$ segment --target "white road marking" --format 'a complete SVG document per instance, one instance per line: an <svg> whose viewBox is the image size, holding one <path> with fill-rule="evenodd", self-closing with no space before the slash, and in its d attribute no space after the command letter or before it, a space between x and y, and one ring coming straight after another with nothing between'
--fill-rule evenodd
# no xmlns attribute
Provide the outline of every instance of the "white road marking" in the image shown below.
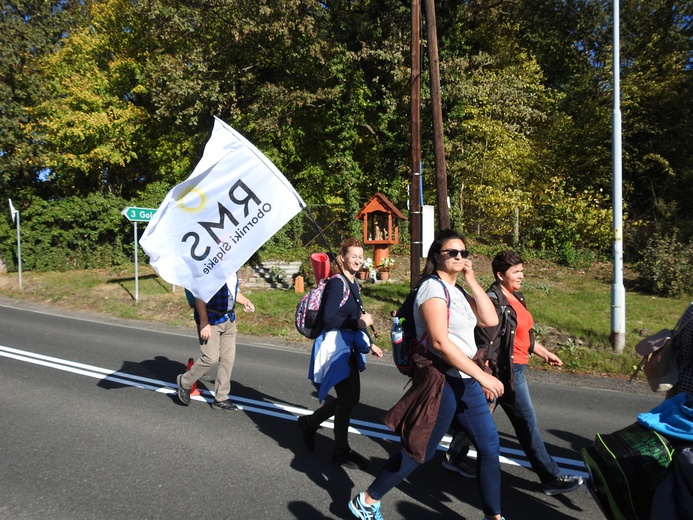
<svg viewBox="0 0 693 520"><path fill-rule="evenodd" d="M176 383L144 377L26 351L0 345L0 356L97 379L169 395L178 392ZM302 408L275 403L250 399L231 395L232 399L242 410L294 421L300 416L313 413ZM349 431L352 433L399 443L399 436L393 435L387 427L381 423L376 423L352 419ZM501 447L501 463L529 468L530 464L526 459L523 451L514 449ZM563 473L588 477L583 460L553 457L560 465L578 468L574 469L562 468ZM203 389L199 396L190 396L194 400L210 403L213 399L213 393ZM447 434L442 440L438 449L446 452L452 439ZM327 428L333 428L334 424L331 419L320 425ZM470 449L469 455L476 459L476 452Z"/></svg>

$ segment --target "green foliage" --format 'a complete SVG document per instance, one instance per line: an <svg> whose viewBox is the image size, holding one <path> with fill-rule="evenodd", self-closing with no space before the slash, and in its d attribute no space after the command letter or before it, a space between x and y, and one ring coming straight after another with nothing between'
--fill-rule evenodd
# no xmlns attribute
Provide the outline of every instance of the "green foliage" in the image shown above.
<svg viewBox="0 0 693 520"><path fill-rule="evenodd" d="M30 0L4 0L0 13L0 124L0 195L8 194L17 199L28 197L45 192L39 180L42 173L44 152L41 141L26 127L31 121L30 110L44 98L46 77L41 73L40 61L54 51L72 26L82 21L82 3L70 0L60 1Z"/></svg>
<svg viewBox="0 0 693 520"><path fill-rule="evenodd" d="M61 271L104 267L124 264L133 258L132 246L134 238L132 228L120 212L127 206L125 201L113 195L92 194L84 198L76 196L50 202L35 199L22 214L21 232L23 269L41 271Z"/></svg>
<svg viewBox="0 0 693 520"><path fill-rule="evenodd" d="M264 260L273 259L288 261L303 260L309 256L308 250L302 246L301 239L303 232L303 222L302 213L296 216L265 243L250 259L250 263L258 263Z"/></svg>
<svg viewBox="0 0 693 520"><path fill-rule="evenodd" d="M574 261L579 257L578 251L606 251L610 245L612 221L608 201L602 192L588 189L580 191L567 187L563 179L555 178L545 188L535 204L535 212L529 216L529 242L540 248L557 251L568 265L575 265Z"/></svg>
<svg viewBox="0 0 693 520"><path fill-rule="evenodd" d="M657 295L668 297L674 297L686 294L691 294L690 275L693 270L693 241L686 244L679 241L677 232L669 234L658 233L649 239L640 259L636 265L636 269L639 274L639 282L643 289Z"/></svg>
<svg viewBox="0 0 693 520"><path fill-rule="evenodd" d="M17 247L16 226L9 217L9 210L7 213L7 218L0 218L0 262L4 263L8 271L13 271L17 270Z"/></svg>
<svg viewBox="0 0 693 520"><path fill-rule="evenodd" d="M90 4L90 23L73 31L63 44L52 54L46 56L41 63L46 80L45 86L48 96L30 110L32 121L28 126L28 131L40 137L43 150L43 165L47 172L46 182L52 185L53 196L68 196L76 193L85 196L91 193L105 192L130 194L143 175L134 164L140 156L144 157L144 150L140 148L145 142L146 111L129 100L138 90L137 81L140 65L117 52L120 46L114 44L114 35L102 30L114 18L118 19L118 2Z"/></svg>
<svg viewBox="0 0 693 520"><path fill-rule="evenodd" d="M564 243L555 250L555 259L560 263L572 267L588 266L594 263L599 258L595 251L588 249L578 249L568 243Z"/></svg>
<svg viewBox="0 0 693 520"><path fill-rule="evenodd" d="M188 4L173 0L75 2L5 1L0 20L0 136L0 197L22 201L28 218L38 196L48 204L95 194L114 194L133 205L157 207L167 190L187 177L202 153L216 114L264 151L311 206L331 245L361 230L353 216L376 190L386 194L398 208L406 208L410 175L410 6L398 1L334 0L325 5L307 0L202 0ZM569 265L581 265L603 255L610 240L611 128L611 12L608 4L583 1L523 0L511 3L442 2L437 8L447 179L452 225L494 244L513 243L517 225L521 244L539 249ZM677 228L683 241L693 238L693 218L687 208L693 195L693 149L686 140L693 132L690 27L692 4L629 0L623 5L622 70L624 163L629 166L623 189L630 222L625 240L645 242L652 229ZM422 98L421 115L424 200L434 201L435 186L428 58L425 38L422 44ZM268 243L260 254L290 257L298 246L322 248L311 226L301 219ZM130 248L127 238L122 245L106 241L88 246L89 255L102 264L112 251ZM84 255L75 245L39 255L70 266ZM12 229L0 227L0 251L12 265ZM111 237L121 236L122 222L112 221ZM403 224L401 239L408 239L408 225Z"/></svg>

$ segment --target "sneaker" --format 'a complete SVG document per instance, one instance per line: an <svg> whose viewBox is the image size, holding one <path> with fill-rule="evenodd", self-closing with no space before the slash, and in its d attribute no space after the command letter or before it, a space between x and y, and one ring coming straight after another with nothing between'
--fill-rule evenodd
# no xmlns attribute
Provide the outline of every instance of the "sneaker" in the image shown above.
<svg viewBox="0 0 693 520"><path fill-rule="evenodd" d="M552 496L557 494L570 492L576 490L579 486L583 484L583 480L581 476L559 475L554 481L549 484L543 486L543 490L546 495Z"/></svg>
<svg viewBox="0 0 693 520"><path fill-rule="evenodd" d="M228 399L224 401L218 401L214 400L211 407L225 411L234 412L240 410L235 404L231 402L232 401Z"/></svg>
<svg viewBox="0 0 693 520"><path fill-rule="evenodd" d="M465 477L470 478L476 478L476 468L475 464L472 459L467 457L463 457L454 462L448 461L447 458L443 460L442 464L444 468L450 471L455 472Z"/></svg>
<svg viewBox="0 0 693 520"><path fill-rule="evenodd" d="M332 463L335 465L344 467L350 469L360 469L365 471L368 466L368 460L350 448L342 453L333 452Z"/></svg>
<svg viewBox="0 0 693 520"><path fill-rule="evenodd" d="M349 502L349 508L355 517L365 520L384 520L384 519L380 511L380 501L377 502L371 505L366 504L364 497L364 492L360 493Z"/></svg>
<svg viewBox="0 0 693 520"><path fill-rule="evenodd" d="M307 424L307 420L305 416L300 416L297 421L298 426L301 431L302 435L302 439L304 444L308 451L313 451L315 447L315 440L314 438L316 431Z"/></svg>
<svg viewBox="0 0 693 520"><path fill-rule="evenodd" d="M191 401L190 394L190 390L183 387L181 381L183 374L179 374L177 377L177 386L178 384L177 395L179 400L184 406L188 406Z"/></svg>

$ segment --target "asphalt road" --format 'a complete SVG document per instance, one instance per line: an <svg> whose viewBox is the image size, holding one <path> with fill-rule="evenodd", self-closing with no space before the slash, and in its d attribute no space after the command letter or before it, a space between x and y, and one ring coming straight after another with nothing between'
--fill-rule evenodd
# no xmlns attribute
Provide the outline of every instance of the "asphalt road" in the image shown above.
<svg viewBox="0 0 693 520"><path fill-rule="evenodd" d="M5 300L0 302L0 436L3 456L0 465L0 519L105 520L128 519L321 519L352 518L346 505L350 498L368 485L387 456L399 447L378 419L401 395L405 380L387 359L370 362L362 378L362 402L354 412L351 446L371 460L369 471L346 470L331 465L332 433L329 425L319 431L314 453L305 452L294 419L317 408L317 399L307 379L308 343L299 348L264 339L240 337L231 395L243 410L233 414L212 409L204 392L187 408L179 405L175 396L175 377L198 352L192 331L108 319ZM599 432L608 433L634 422L638 413L652 408L662 400L642 384L531 371L528 377L540 425L549 449L566 472L586 475L578 452ZM503 513L507 520L602 519L602 514L584 487L564 496L546 497L522 456L505 415L500 410L494 415L501 437L503 461ZM442 452L383 499L384 519L482 519L476 481L446 472L441 466Z"/></svg>

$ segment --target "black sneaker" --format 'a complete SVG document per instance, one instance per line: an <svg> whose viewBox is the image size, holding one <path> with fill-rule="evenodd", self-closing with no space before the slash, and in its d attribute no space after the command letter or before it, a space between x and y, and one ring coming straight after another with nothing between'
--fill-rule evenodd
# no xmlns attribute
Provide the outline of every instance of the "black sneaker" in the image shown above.
<svg viewBox="0 0 693 520"><path fill-rule="evenodd" d="M191 402L190 391L189 389L185 389L182 385L181 381L183 374L177 375L177 386L178 384L177 395L179 400L184 406L188 406Z"/></svg>
<svg viewBox="0 0 693 520"><path fill-rule="evenodd" d="M552 496L557 494L571 492L577 489L581 485L583 484L583 480L581 476L559 475L554 481L549 484L543 486L543 490L546 495Z"/></svg>
<svg viewBox="0 0 693 520"><path fill-rule="evenodd" d="M333 452L332 463L335 465L344 467L350 469L357 469L366 470L368 466L368 460L350 448L341 453Z"/></svg>
<svg viewBox="0 0 693 520"><path fill-rule="evenodd" d="M301 431L302 435L302 439L305 446L308 451L314 451L315 445L315 441L314 437L316 432L316 430L312 428L307 424L307 420L305 416L300 416L297 421L298 426Z"/></svg>
<svg viewBox="0 0 693 520"><path fill-rule="evenodd" d="M228 399L224 401L218 401L214 400L211 407L222 410L230 412L234 412L239 410L238 406L231 402L232 401Z"/></svg>
<svg viewBox="0 0 693 520"><path fill-rule="evenodd" d="M443 460L442 464L445 469L455 472L467 478L476 478L476 465L474 461L465 455L464 457L461 457L456 461Z"/></svg>

